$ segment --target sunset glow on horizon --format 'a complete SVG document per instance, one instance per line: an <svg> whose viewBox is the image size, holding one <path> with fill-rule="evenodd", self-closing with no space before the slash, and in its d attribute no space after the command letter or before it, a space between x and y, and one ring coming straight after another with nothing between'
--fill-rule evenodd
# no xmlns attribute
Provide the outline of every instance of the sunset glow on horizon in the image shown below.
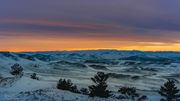
<svg viewBox="0 0 180 101"><path fill-rule="evenodd" d="M69 38L55 38L51 39L37 38L24 38L20 37L22 38L13 39L9 39L9 41L7 42L0 42L3 44L0 46L4 45L1 49L1 51L21 52L32 51L64 51L83 50L90 50L107 49L126 50L132 50L151 51L180 51L180 44L169 43L143 42L125 41L104 40L92 39L87 39Z"/></svg>
<svg viewBox="0 0 180 101"><path fill-rule="evenodd" d="M168 0L155 0L147 1L141 0L137 1L125 0L116 0L112 1L106 0L93 0L89 1L83 0L72 1L62 0L54 0L52 3L48 0L30 1L26 1L21 0L17 1L0 1L0 51L10 51L14 52L27 51L43 51L84 50L109 49L124 50L131 50L154 51L180 51L180 13L178 13L180 8L179 3L180 5L180 0L175 0L172 2Z"/></svg>

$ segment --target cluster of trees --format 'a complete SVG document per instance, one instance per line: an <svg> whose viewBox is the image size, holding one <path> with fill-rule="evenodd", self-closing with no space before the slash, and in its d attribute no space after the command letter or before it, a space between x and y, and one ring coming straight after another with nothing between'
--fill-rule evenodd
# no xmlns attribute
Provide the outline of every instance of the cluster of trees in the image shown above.
<svg viewBox="0 0 180 101"><path fill-rule="evenodd" d="M67 90L75 93L79 93L93 97L97 96L95 97L107 98L111 96L112 96L112 92L107 89L108 87L107 81L109 77L109 75L104 73L105 72L98 72L91 80L93 81L94 85L91 85L87 88L82 88L79 90L78 91L77 86L72 83L71 80L61 79L58 82L57 87L58 89ZM162 97L161 101L180 101L180 91L176 86L174 81L173 80L169 80L162 86L158 92L163 98ZM122 94L121 95L119 98L124 99L131 99L134 101L137 99L137 101L141 101L148 98L144 95L142 95L138 94L135 87L122 87L120 88L119 88L118 92ZM14 64L11 68L11 69L10 73L13 75L22 75L23 73L23 68L18 64ZM39 79L36 74L37 73L33 73L30 77L33 79L39 80Z"/></svg>
<svg viewBox="0 0 180 101"><path fill-rule="evenodd" d="M107 76L109 75L102 72L98 72L93 78L90 79L96 84L94 85L89 86L89 89L85 88L81 88L79 91L77 88L78 87L74 85L71 81L72 80L67 79L69 80L64 79L60 79L57 85L57 88L63 90L68 90L72 92L79 93L93 97L97 96L98 97L106 98L110 96L111 96L111 91L107 90L108 85L107 84L106 82L109 76Z"/></svg>
<svg viewBox="0 0 180 101"><path fill-rule="evenodd" d="M23 74L23 67L20 65L16 63L17 64L12 65L11 67L10 74L14 75L15 76L22 76ZM36 73L32 73L34 74L30 75L30 78L33 79L39 80L39 76L38 78Z"/></svg>
<svg viewBox="0 0 180 101"><path fill-rule="evenodd" d="M104 73L105 72L99 72L92 78L90 79L93 81L94 85L90 85L87 90L87 88L82 88L79 90L78 91L77 86L74 85L71 81L71 80L60 79L57 85L57 88L63 90L68 90L72 92L79 93L86 95L89 95L91 97L96 97L107 98L113 95L112 92L107 89L108 87L107 81L109 77L109 75ZM138 99L136 100L141 101L147 98L146 96L141 96L136 92L136 88L132 87L133 88L129 87L123 87L121 88L120 88L118 92L122 94L122 96L118 98L121 99Z"/></svg>
<svg viewBox="0 0 180 101"><path fill-rule="evenodd" d="M76 91L76 93L79 93L91 96L91 97L95 97L107 98L111 96L112 96L112 92L107 89L108 85L107 86L107 81L109 77L109 75L102 72L98 72L93 78L90 79L94 82L94 85L91 85L87 88L83 88L79 91L75 85L74 86L71 80L60 79L57 85L57 88L60 89L64 90L68 90L72 92ZM162 97L161 101L180 101L180 95L179 91L180 91L176 86L174 81L173 80L169 80L162 86L158 92L163 98ZM138 94L136 88L134 87L120 87L118 91L121 95L117 98L122 99L131 99L133 101L143 101L147 99L147 96ZM72 88L76 88L74 89L72 91Z"/></svg>
<svg viewBox="0 0 180 101"><path fill-rule="evenodd" d="M60 79L57 85L57 88L60 89L64 90L68 90L75 93L80 93L78 89L77 90L77 86L72 83L71 80L67 79L69 80L64 79Z"/></svg>

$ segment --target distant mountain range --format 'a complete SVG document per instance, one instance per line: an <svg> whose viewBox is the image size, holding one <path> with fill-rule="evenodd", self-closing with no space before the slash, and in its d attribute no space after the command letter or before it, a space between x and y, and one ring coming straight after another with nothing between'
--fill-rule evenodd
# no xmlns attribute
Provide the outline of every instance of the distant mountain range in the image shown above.
<svg viewBox="0 0 180 101"><path fill-rule="evenodd" d="M167 61L176 62L180 61L180 52L151 52L133 51L127 51L109 50L88 50L86 51L59 51L41 52L0 52L0 59L3 58L10 59L14 61L17 61L23 59L30 61L34 61L38 60L46 62L53 61L65 60L78 61L84 61L88 62L86 60L107 60L126 60L145 61Z"/></svg>

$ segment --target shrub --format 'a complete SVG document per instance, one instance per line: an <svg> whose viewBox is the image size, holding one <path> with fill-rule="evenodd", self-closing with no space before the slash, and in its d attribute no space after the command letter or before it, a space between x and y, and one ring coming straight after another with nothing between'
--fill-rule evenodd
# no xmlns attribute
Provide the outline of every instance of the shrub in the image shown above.
<svg viewBox="0 0 180 101"><path fill-rule="evenodd" d="M69 80L64 79L60 79L57 85L58 90L59 89L66 90L70 90L73 85L74 84L70 81L72 80L67 79Z"/></svg>
<svg viewBox="0 0 180 101"><path fill-rule="evenodd" d="M159 94L165 98L164 100L162 97L161 101L173 101L178 100L179 97L180 99L180 96L179 91L180 91L176 86L174 81L173 80L169 80L165 83L163 84L165 85L161 86L159 93Z"/></svg>
<svg viewBox="0 0 180 101"><path fill-rule="evenodd" d="M18 64L13 64L15 65L11 66L11 71L9 72L13 75L22 75L23 74L22 70L23 72L23 68Z"/></svg>
<svg viewBox="0 0 180 101"><path fill-rule="evenodd" d="M66 80L67 79L60 79L57 85L57 88L62 90L66 90L70 91L74 93L80 93L80 91L78 90L76 85L73 85L73 84L70 79Z"/></svg>
<svg viewBox="0 0 180 101"><path fill-rule="evenodd" d="M123 96L124 94L124 98L129 99L134 99L135 97L139 97L139 94L136 92L136 88L134 87L123 87L119 89L118 92L120 92Z"/></svg>
<svg viewBox="0 0 180 101"><path fill-rule="evenodd" d="M80 91L78 90L76 85L73 85L70 89L71 92L76 93L80 93Z"/></svg>
<svg viewBox="0 0 180 101"><path fill-rule="evenodd" d="M31 76L32 79L39 80L39 79L36 74L37 73L33 73Z"/></svg>
<svg viewBox="0 0 180 101"><path fill-rule="evenodd" d="M3 78L1 74L0 73L0 82Z"/></svg>
<svg viewBox="0 0 180 101"><path fill-rule="evenodd" d="M147 100L147 96L144 95L140 97L136 100L139 101L146 101Z"/></svg>
<svg viewBox="0 0 180 101"><path fill-rule="evenodd" d="M148 99L147 96L138 94L135 87L123 87L119 89L118 92L120 92L122 94L121 97L123 99L132 99L134 101L136 99L138 101L146 101Z"/></svg>
<svg viewBox="0 0 180 101"><path fill-rule="evenodd" d="M90 94L88 94L92 97L96 96L99 97L106 98L112 95L109 93L112 93L108 90L107 89L108 86L106 82L109 77L109 75L102 72L99 72L94 76L95 77L90 79L96 84L94 85L89 86L89 88Z"/></svg>
<svg viewBox="0 0 180 101"><path fill-rule="evenodd" d="M89 93L88 89L86 88L81 88L80 90L81 94L86 95L90 94Z"/></svg>

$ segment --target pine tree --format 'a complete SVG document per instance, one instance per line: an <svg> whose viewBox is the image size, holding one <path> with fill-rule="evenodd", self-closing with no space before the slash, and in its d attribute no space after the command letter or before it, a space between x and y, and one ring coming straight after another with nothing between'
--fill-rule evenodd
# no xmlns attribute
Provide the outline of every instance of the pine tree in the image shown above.
<svg viewBox="0 0 180 101"><path fill-rule="evenodd" d="M163 84L165 85L161 86L159 93L161 96L165 97L165 99L161 99L161 101L174 101L178 100L179 97L180 99L180 96L179 91L180 91L176 86L174 81L173 80L169 80L165 83Z"/></svg>
<svg viewBox="0 0 180 101"><path fill-rule="evenodd" d="M107 88L108 86L106 82L109 77L109 75L102 72L99 72L94 76L95 77L90 79L97 85L93 85L89 86L89 88L90 94L88 94L92 97L96 96L99 97L106 98L110 96L111 96L109 89L108 91Z"/></svg>
<svg viewBox="0 0 180 101"><path fill-rule="evenodd" d="M16 65L15 63L12 67L11 65L11 69L10 73L13 75L22 75L23 73L22 74L23 69L20 65L16 63Z"/></svg>

